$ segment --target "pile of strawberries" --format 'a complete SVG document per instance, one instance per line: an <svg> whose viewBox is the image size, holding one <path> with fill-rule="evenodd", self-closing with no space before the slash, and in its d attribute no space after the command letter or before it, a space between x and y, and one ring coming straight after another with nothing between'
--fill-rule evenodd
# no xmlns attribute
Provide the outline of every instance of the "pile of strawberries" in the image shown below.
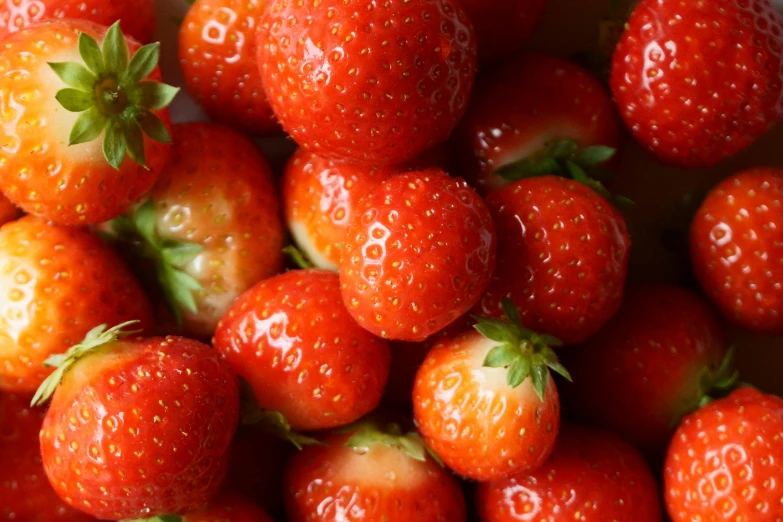
<svg viewBox="0 0 783 522"><path fill-rule="evenodd" d="M180 90L161 81L159 44L151 44L154 0L4 0L0 2L0 274L0 520L23 522L111 520L271 522L647 522L783 522L783 400L741 382L724 329L727 322L753 332L783 335L783 170L761 165L726 178L705 196L682 239L701 292L668 284L626 284L634 234L623 213L633 202L612 190L619 170L618 149L627 131L658 161L686 169L709 167L748 148L783 118L783 17L768 0L639 0L625 18L604 27L610 52L585 64L521 50L547 5L544 0L195 0L179 28L179 58L188 91L214 122L171 124L168 107ZM298 146L279 177L250 137L286 132Z"/></svg>

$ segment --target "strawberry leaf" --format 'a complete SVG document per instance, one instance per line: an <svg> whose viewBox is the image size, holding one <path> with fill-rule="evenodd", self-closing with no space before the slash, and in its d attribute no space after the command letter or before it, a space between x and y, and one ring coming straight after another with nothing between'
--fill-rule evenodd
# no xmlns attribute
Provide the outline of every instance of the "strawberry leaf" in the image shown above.
<svg viewBox="0 0 783 522"><path fill-rule="evenodd" d="M77 113L86 111L95 104L94 94L76 89L67 88L59 91L56 96L57 101L68 111Z"/></svg>
<svg viewBox="0 0 783 522"><path fill-rule="evenodd" d="M151 81L142 81L137 83L135 87L130 94L132 100L140 107L150 110L159 110L168 106L179 92L178 88L172 86Z"/></svg>
<svg viewBox="0 0 783 522"><path fill-rule="evenodd" d="M127 148L127 153L131 158L134 161L141 166L147 168L142 129L134 119L129 119L123 122L122 126L124 141Z"/></svg>
<svg viewBox="0 0 783 522"><path fill-rule="evenodd" d="M482 366L493 368L505 368L511 365L520 355L519 348L509 344L502 344L491 349L485 358Z"/></svg>
<svg viewBox="0 0 783 522"><path fill-rule="evenodd" d="M303 435L294 431L286 419L280 412L268 410L264 410L257 406L244 412L242 419L242 423L246 425L257 424L270 433L293 444L298 450L302 450L304 446L317 445L324 446L323 442L315 438Z"/></svg>
<svg viewBox="0 0 783 522"><path fill-rule="evenodd" d="M124 73L127 68L129 51L126 39L120 29L120 22L118 21L110 27L105 36L102 47L102 51L105 67L105 72L119 74Z"/></svg>
<svg viewBox="0 0 783 522"><path fill-rule="evenodd" d="M90 92L98 79L95 75L81 64L73 62L54 62L49 64L50 67L65 84L73 88L86 92Z"/></svg>
<svg viewBox="0 0 783 522"><path fill-rule="evenodd" d="M519 386L527 379L530 374L530 359L526 357L518 357L511 365L508 369L507 380L508 385L514 388Z"/></svg>
<svg viewBox="0 0 783 522"><path fill-rule="evenodd" d="M541 401L544 400L549 377L549 374L545 365L539 364L532 364L531 375L534 390Z"/></svg>
<svg viewBox="0 0 783 522"><path fill-rule="evenodd" d="M69 139L69 145L75 145L90 142L97 138L104 130L109 122L109 119L104 116L96 107L92 107L81 113L73 127Z"/></svg>
<svg viewBox="0 0 783 522"><path fill-rule="evenodd" d="M102 52L95 39L86 33L82 33L79 38L79 53L87 68L88 68L96 75L101 73L105 67ZM90 84L90 91L92 86Z"/></svg>
<svg viewBox="0 0 783 522"><path fill-rule="evenodd" d="M574 155L574 161L575 163L584 167L591 167L600 165L609 161L615 156L617 151L614 148L605 146L591 146L577 151Z"/></svg>
<svg viewBox="0 0 783 522"><path fill-rule="evenodd" d="M141 109L137 117L137 121L143 132L155 141L166 144L171 143L171 136L168 129L162 121L153 113L145 109Z"/></svg>
<svg viewBox="0 0 783 522"><path fill-rule="evenodd" d="M305 256L303 252L293 245L289 245L283 248L283 252L298 268L302 269L306 269L313 268L314 264Z"/></svg>
<svg viewBox="0 0 783 522"><path fill-rule="evenodd" d="M115 169L119 169L126 155L127 147L122 135L122 131L120 122L111 122L106 128L103 144L103 152L106 159ZM86 141L93 141L91 139Z"/></svg>
<svg viewBox="0 0 783 522"><path fill-rule="evenodd" d="M131 60L127 70L120 79L120 83L127 86L131 86L138 83L152 73L159 62L160 54L160 43L152 43L142 47L136 52ZM154 82L147 82L157 85L164 85Z"/></svg>
<svg viewBox="0 0 783 522"><path fill-rule="evenodd" d="M353 434L346 443L346 446L361 454L366 453L373 445L382 445L401 450L411 459L421 462L426 462L428 456L441 465L443 464L440 460L425 443L418 433L414 431L403 433L398 423L390 423L382 428L377 422L365 420L351 427Z"/></svg>

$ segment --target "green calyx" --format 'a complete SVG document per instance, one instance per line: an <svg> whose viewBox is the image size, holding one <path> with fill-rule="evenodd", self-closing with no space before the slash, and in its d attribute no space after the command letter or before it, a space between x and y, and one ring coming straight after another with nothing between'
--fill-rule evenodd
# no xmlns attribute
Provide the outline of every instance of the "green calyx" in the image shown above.
<svg viewBox="0 0 783 522"><path fill-rule="evenodd" d="M243 411L242 417L242 423L246 425L255 424L260 424L262 428L281 439L288 441L295 446L298 450L302 450L304 446L323 445L320 440L295 432L282 413L276 411L266 410L256 407Z"/></svg>
<svg viewBox="0 0 783 522"><path fill-rule="evenodd" d="M486 338L498 343L487 355L483 363L485 367L507 369L507 384L515 389L529 377L540 400L544 400L550 370L554 371L571 382L571 376L564 366L560 363L552 347L562 347L562 342L553 336L538 334L522 326L517 308L507 296L502 302L502 307L507 319L499 319L483 317L473 317L478 323L473 327Z"/></svg>
<svg viewBox="0 0 783 522"><path fill-rule="evenodd" d="M369 448L375 445L380 445L401 450L411 458L417 461L425 462L428 456L441 466L443 466L443 462L425 443L419 434L414 431L404 433L399 424L392 422L381 427L380 423L369 421L365 421L353 426L354 432L345 445L360 453L366 452Z"/></svg>
<svg viewBox="0 0 783 522"><path fill-rule="evenodd" d="M198 310L193 292L202 290L202 285L184 270L187 264L203 251L203 247L198 244L180 241L162 240L157 232L155 203L149 198L133 212L131 216L123 215L111 220L108 225L112 232L108 236L110 240L118 240L133 245L136 253L155 262L157 279L166 300L179 326L182 327L182 309L195 314Z"/></svg>
<svg viewBox="0 0 783 522"><path fill-rule="evenodd" d="M140 330L126 330L127 327L138 324L140 322L135 320L123 323L109 329L105 323L90 330L82 341L68 349L65 353L50 356L44 364L49 367L56 367L53 373L44 381L36 392L31 402L31 406L35 407L44 403L51 397L67 371L80 360L89 354L120 339L140 332Z"/></svg>
<svg viewBox="0 0 783 522"><path fill-rule="evenodd" d="M119 169L126 155L141 166L147 167L144 145L144 134L156 142L171 143L171 137L167 127L153 112L168 107L180 89L158 82L145 80L154 70L159 61L160 47L159 42L141 47L130 59L127 41L116 22L107 32L101 48L94 38L84 32L80 35L78 44L82 62L65 62L49 63L50 67L68 87L59 91L56 96L57 101L68 111L80 114L70 134L69 145L76 145L93 141L103 133L103 152L106 159L115 169Z"/></svg>
<svg viewBox="0 0 783 522"><path fill-rule="evenodd" d="M700 390L702 390L698 405L699 408L705 406L717 398L724 397L740 386L745 385L739 381L740 373L736 368L734 362L736 351L735 346L730 346L720 366L717 371L713 373L708 369L704 369L700 376Z"/></svg>
<svg viewBox="0 0 783 522"><path fill-rule="evenodd" d="M315 265L310 261L300 249L293 245L289 245L283 248L283 252L296 267L302 269L307 269L314 268Z"/></svg>

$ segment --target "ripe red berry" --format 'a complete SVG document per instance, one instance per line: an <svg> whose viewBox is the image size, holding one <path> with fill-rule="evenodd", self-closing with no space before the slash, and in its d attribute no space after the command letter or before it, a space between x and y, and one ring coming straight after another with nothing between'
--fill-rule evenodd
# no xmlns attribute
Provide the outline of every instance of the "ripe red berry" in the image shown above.
<svg viewBox="0 0 783 522"><path fill-rule="evenodd" d="M479 55L482 60L496 60L512 54L519 50L531 35L538 22L543 15L548 2L547 0L460 0L475 29L478 45Z"/></svg>

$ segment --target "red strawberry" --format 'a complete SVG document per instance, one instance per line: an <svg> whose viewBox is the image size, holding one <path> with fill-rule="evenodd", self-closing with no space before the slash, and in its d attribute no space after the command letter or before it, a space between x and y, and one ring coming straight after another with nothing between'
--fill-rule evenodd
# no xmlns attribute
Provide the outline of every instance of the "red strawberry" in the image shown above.
<svg viewBox="0 0 783 522"><path fill-rule="evenodd" d="M44 412L30 409L30 396L2 394L0 398L0 475L0 520L7 521L42 522L86 522L94 519L68 506L55 494L45 475L41 461L38 436L44 416Z"/></svg>
<svg viewBox="0 0 783 522"><path fill-rule="evenodd" d="M140 320L139 328L150 332L153 326L152 307L138 282L117 255L97 237L86 230L50 225L36 218L28 216L0 227L0 365L0 390L33 393L52 371L42 364L50 355L62 353L83 338L88 331L100 324Z"/></svg>
<svg viewBox="0 0 783 522"><path fill-rule="evenodd" d="M260 508L244 497L235 493L229 492L224 492L211 502L208 507L197 511L188 513L181 517L181 522L273 522L270 516Z"/></svg>
<svg viewBox="0 0 783 522"><path fill-rule="evenodd" d="M346 433L331 435L324 446L311 446L294 456L285 477L286 503L289 522L307 522L316 520L324 522L389 522L393 521L464 522L466 517L464 499L458 482L430 456L416 433L403 434L398 424L365 423Z"/></svg>
<svg viewBox="0 0 783 522"><path fill-rule="evenodd" d="M463 176L485 192L515 180L535 174L568 174L566 164L568 160L589 168L609 160L618 145L620 125L610 97L599 81L578 66L562 59L538 54L526 54L512 61L480 80L465 117L455 133L453 145Z"/></svg>
<svg viewBox="0 0 783 522"><path fill-rule="evenodd" d="M569 413L589 423L611 430L643 450L655 454L663 450L681 417L697 408L700 402L717 384L729 386L732 375L731 360L721 326L714 313L703 300L688 291L672 286L658 284L632 288L618 314L601 332L581 346L562 352L563 362L571 371L575 382L560 388Z"/></svg>
<svg viewBox="0 0 783 522"><path fill-rule="evenodd" d="M340 272L343 299L352 316L365 328L379 336L397 340L421 341L455 321L475 304L488 284L495 264L496 241L492 219L483 201L463 180L451 178L440 170L430 169L396 176L379 185L359 203L344 244Z"/></svg>
<svg viewBox="0 0 783 522"><path fill-rule="evenodd" d="M612 436L573 426L564 426L552 455L545 465L527 475L523 474L495 482L479 484L477 494L477 506L482 522L510 522L533 521L559 522L584 521L607 522L661 522L662 516L657 485L651 472L641 455L629 444Z"/></svg>
<svg viewBox="0 0 783 522"><path fill-rule="evenodd" d="M125 33L142 43L150 42L155 26L155 6L153 0L118 1L102 0L0 0L0 39L4 39L7 35L15 33L28 26L48 19L81 19L105 26L110 26L119 20Z"/></svg>
<svg viewBox="0 0 783 522"><path fill-rule="evenodd" d="M129 242L137 254L150 258L155 267L158 283L176 316L181 317L186 335L202 339L210 339L220 318L238 296L257 282L281 272L283 264L282 252L284 234L273 176L264 157L251 140L222 125L207 123L192 123L174 126L176 159L164 170L146 202L127 215L112 221L107 227L121 240Z"/></svg>
<svg viewBox="0 0 783 522"><path fill-rule="evenodd" d="M19 210L6 198L0 194L0 226L6 223L14 220L19 217Z"/></svg>
<svg viewBox="0 0 783 522"><path fill-rule="evenodd" d="M710 166L743 150L780 120L783 113L783 19L769 0L723 0L683 2L655 0L641 0L635 9L616 48L612 63L611 86L620 114L640 144L662 160L675 165L690 167Z"/></svg>
<svg viewBox="0 0 783 522"><path fill-rule="evenodd" d="M236 378L225 368L211 348L198 342L179 337L123 339L122 325L108 330L103 325L93 330L66 354L49 362L60 366L37 392L34 403L41 403L54 393L40 433L41 452L46 473L56 492L70 505L101 519L135 519L178 513L204 506L218 490L227 470L229 445L236 428L239 412L239 396Z"/></svg>
<svg viewBox="0 0 783 522"><path fill-rule="evenodd" d="M242 295L220 321L213 342L215 348L234 370L250 384L260 407L282 413L294 430L314 430L330 428L351 423L374 409L380 401L389 372L390 356L387 343L371 335L356 324L341 303L338 276L331 272L315 269L292 271L261 282Z"/></svg>
<svg viewBox="0 0 783 522"><path fill-rule="evenodd" d="M122 212L151 187L170 156L167 106L177 92L175 88L159 83L158 43L142 47L122 35L117 23L109 29L84 21L67 20L47 22L27 28L5 38L0 53L0 83L0 104L6 121L0 130L0 186L9 199L27 212L57 223L70 225L95 223L114 217ZM59 61L78 57L85 63ZM104 38L102 51L95 41Z"/></svg>
<svg viewBox="0 0 783 522"><path fill-rule="evenodd" d="M553 176L546 176L522 180L492 192L486 201L498 229L498 264L491 283L478 308L478 314L496 317L502 316L501 300L506 296L518 307L524 326L553 335L568 345L581 342L597 332L616 313L621 303L629 261L630 239L623 216L603 198L581 183Z"/></svg>
<svg viewBox="0 0 783 522"><path fill-rule="evenodd" d="M508 321L480 317L477 330L439 341L428 354L417 375L413 393L414 411L416 423L426 442L454 471L467 478L480 481L499 480L513 474L529 472L542 465L553 449L560 422L560 405L557 390L547 368L551 368L567 377L568 373L559 363L549 344L557 347L558 341L548 336L540 336L522 327L513 304L505 299L504 307L508 314Z"/></svg>
<svg viewBox="0 0 783 522"><path fill-rule="evenodd" d="M759 168L740 173L724 181L712 190L695 216L691 230L691 255L694 271L706 293L712 298L726 317L744 328L766 332L783 333L783 263L783 214L780 209L783 202L783 169Z"/></svg>
<svg viewBox="0 0 783 522"><path fill-rule="evenodd" d="M363 0L320 0L316 2L293 2L286 0L270 0L264 15L259 21L258 58L263 83L271 104L283 127L303 147L322 156L372 164L396 164L411 160L427 149L446 140L463 113L473 84L476 66L476 50L473 29L461 8L451 0L387 0L382 3L369 3Z"/></svg>
<svg viewBox="0 0 783 522"><path fill-rule="evenodd" d="M264 134L279 132L279 127L275 120L262 86L256 58L256 24L266 4L266 0L197 0L189 10L180 28L179 39L179 57L187 89L199 104L212 119L232 126L247 133Z"/></svg>
<svg viewBox="0 0 783 522"><path fill-rule="evenodd" d="M666 508L673 522L718 522L729 521L778 522L781 518L782 485L779 464L783 459L783 399L743 387L727 398L714 402L687 417L677 430L669 448L664 475Z"/></svg>
<svg viewBox="0 0 783 522"><path fill-rule="evenodd" d="M507 56L519 50L532 34L536 25L544 13L548 0L461 0L462 5L475 28L478 45L479 54L482 60L493 60Z"/></svg>

